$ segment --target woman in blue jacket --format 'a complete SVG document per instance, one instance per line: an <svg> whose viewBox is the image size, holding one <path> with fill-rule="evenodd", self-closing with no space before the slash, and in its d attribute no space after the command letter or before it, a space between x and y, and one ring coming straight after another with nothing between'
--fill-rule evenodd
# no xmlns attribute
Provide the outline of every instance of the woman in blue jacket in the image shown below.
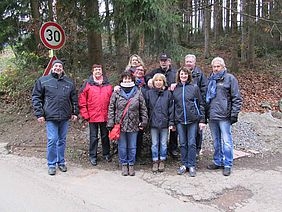
<svg viewBox="0 0 282 212"><path fill-rule="evenodd" d="M196 171L195 167L196 161L196 136L198 124L201 130L205 127L204 104L202 99L200 90L198 86L192 83L192 74L187 68L183 67L177 71L176 81L177 85L173 92L173 96L175 107L174 114L175 118L175 122L179 136L180 149L181 153L181 158L182 166L178 169L177 174L181 175L185 173L188 168L191 177L196 177Z"/></svg>
<svg viewBox="0 0 282 212"><path fill-rule="evenodd" d="M158 73L154 75L152 80L153 88L147 91L146 96L147 107L149 112L149 121L152 143L152 148L151 146L153 164L152 171L154 172L158 171L163 172L165 168L164 162L167 157L167 148L168 134L168 130L174 128L173 118L174 112L173 114L174 105L173 107L172 93L166 89L166 77L162 74Z"/></svg>

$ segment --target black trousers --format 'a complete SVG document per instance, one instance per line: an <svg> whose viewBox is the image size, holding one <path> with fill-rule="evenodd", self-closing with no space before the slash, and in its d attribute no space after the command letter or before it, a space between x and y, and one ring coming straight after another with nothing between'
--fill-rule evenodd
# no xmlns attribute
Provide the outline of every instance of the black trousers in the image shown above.
<svg viewBox="0 0 282 212"><path fill-rule="evenodd" d="M110 142L108 136L108 131L106 127L107 122L99 122L95 123L89 123L90 134L89 153L89 157L92 158L97 158L97 151L99 138L98 135L98 130L100 127L101 143L102 141L103 156L106 156L110 154Z"/></svg>

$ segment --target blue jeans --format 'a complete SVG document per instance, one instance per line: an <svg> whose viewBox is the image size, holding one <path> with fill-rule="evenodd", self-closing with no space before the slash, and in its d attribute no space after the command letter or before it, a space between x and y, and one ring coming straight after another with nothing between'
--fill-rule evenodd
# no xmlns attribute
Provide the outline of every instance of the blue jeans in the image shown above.
<svg viewBox="0 0 282 212"><path fill-rule="evenodd" d="M118 141L118 148L119 160L122 165L128 165L126 164L133 165L134 165L136 157L136 150L137 136L138 132L121 132L120 135L120 137Z"/></svg>
<svg viewBox="0 0 282 212"><path fill-rule="evenodd" d="M168 129L166 128L163 129L151 128L151 132L152 146L151 148L152 152L152 159L153 161L157 161L159 158L159 148L160 150L160 160L166 160L167 156L167 149L168 133ZM160 149L159 147L160 145Z"/></svg>
<svg viewBox="0 0 282 212"><path fill-rule="evenodd" d="M103 155L104 157L109 155L110 153L110 142L108 136L108 131L106 127L107 122L97 122L95 123L89 123L90 134L89 153L89 157L92 158L97 158L97 151L99 138L98 137L98 130L100 127L100 132L102 147Z"/></svg>
<svg viewBox="0 0 282 212"><path fill-rule="evenodd" d="M231 125L229 120L224 120L220 121L210 121L209 124L211 132L214 142L214 161L215 165L227 167L232 167L233 163L233 145L231 131Z"/></svg>
<svg viewBox="0 0 282 212"><path fill-rule="evenodd" d="M64 154L65 156L66 139L68 128L69 123L67 119L62 121L48 121L46 122L47 140L47 157L48 167L54 167L57 165L55 164L61 165L65 164L65 161Z"/></svg>
<svg viewBox="0 0 282 212"><path fill-rule="evenodd" d="M193 123L188 125L181 124L177 124L177 130L179 135L179 139L181 156L181 161L182 163L186 168L193 167L196 165L196 136L198 124L198 121L197 123Z"/></svg>

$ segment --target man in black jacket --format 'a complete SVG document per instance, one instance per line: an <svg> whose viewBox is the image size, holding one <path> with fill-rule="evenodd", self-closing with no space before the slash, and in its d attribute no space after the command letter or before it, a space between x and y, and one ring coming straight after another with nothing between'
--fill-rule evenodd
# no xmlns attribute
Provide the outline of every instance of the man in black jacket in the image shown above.
<svg viewBox="0 0 282 212"><path fill-rule="evenodd" d="M210 128L211 132L214 142L214 157L213 164L209 165L207 168L211 170L218 169L223 169L223 175L228 177L231 173L231 169L233 165L233 144L231 130L231 125L237 122L238 116L242 103L242 98L239 91L239 87L237 79L231 74L226 70L224 59L217 57L212 60L212 73L209 78L208 86L206 96L207 110L207 114Z"/></svg>
<svg viewBox="0 0 282 212"><path fill-rule="evenodd" d="M175 85L177 71L171 66L171 57L166 53L161 53L159 59L160 67L151 71L150 73L146 74L145 79L146 82L149 87L152 87L152 79L156 73L160 73L165 75L166 77L168 88L168 90L171 90L171 86L174 87L171 85ZM170 130L170 134L168 146L168 150L170 153L172 157L177 158L178 156L178 146L177 137L178 135L176 131Z"/></svg>
<svg viewBox="0 0 282 212"><path fill-rule="evenodd" d="M47 140L47 150L48 172L49 175L56 175L56 165L63 172L67 172L67 168L65 164L65 156L64 158L66 143L66 138L68 129L69 119L76 121L78 113L78 99L74 82L65 75L62 61L56 59L52 64L51 73L47 76L40 77L37 81L33 89L32 96L32 103L35 115L40 125L46 122Z"/></svg>
<svg viewBox="0 0 282 212"><path fill-rule="evenodd" d="M207 84L208 81L205 75L201 69L200 67L196 66L196 56L192 54L189 54L185 56L185 67L186 67L190 70L192 74L193 82L195 84L200 88L202 99L205 100L205 96ZM198 128L196 138L196 154L198 158L201 150L201 149L203 138L203 131Z"/></svg>

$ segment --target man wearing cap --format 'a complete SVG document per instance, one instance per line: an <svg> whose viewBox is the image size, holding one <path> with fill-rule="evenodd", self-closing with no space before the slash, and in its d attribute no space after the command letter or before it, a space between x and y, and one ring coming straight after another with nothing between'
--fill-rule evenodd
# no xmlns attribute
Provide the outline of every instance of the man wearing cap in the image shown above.
<svg viewBox="0 0 282 212"><path fill-rule="evenodd" d="M168 88L168 90L171 90L171 86L172 88L176 81L176 75L177 71L173 68L171 66L171 57L166 53L161 53L159 59L159 61L160 67L151 71L150 73L146 74L145 79L146 82L149 87L152 87L152 78L153 78L155 74L160 73L165 75L166 77ZM177 158L178 154L177 149L178 149L177 136L177 132L172 130L170 132L170 136L169 140L168 149L173 158Z"/></svg>
<svg viewBox="0 0 282 212"><path fill-rule="evenodd" d="M59 170L66 173L67 168L65 164L65 153L67 130L68 132L69 118L76 122L78 113L78 99L74 82L65 75L62 61L56 59L52 64L52 68L50 74L39 78L35 84L32 93L32 103L35 115L40 125L45 124L47 133L47 151L48 173L50 175L56 175L56 166L58 165Z"/></svg>
<svg viewBox="0 0 282 212"><path fill-rule="evenodd" d="M193 84L197 85L199 88L201 92L202 99L205 100L207 83L208 83L208 79L207 78L203 72L200 67L196 66L196 56L192 54L189 54L185 56L185 67L186 67L191 71L193 80ZM201 150L202 143L203 137L203 131L198 127L196 138L196 153L197 157L199 157Z"/></svg>

